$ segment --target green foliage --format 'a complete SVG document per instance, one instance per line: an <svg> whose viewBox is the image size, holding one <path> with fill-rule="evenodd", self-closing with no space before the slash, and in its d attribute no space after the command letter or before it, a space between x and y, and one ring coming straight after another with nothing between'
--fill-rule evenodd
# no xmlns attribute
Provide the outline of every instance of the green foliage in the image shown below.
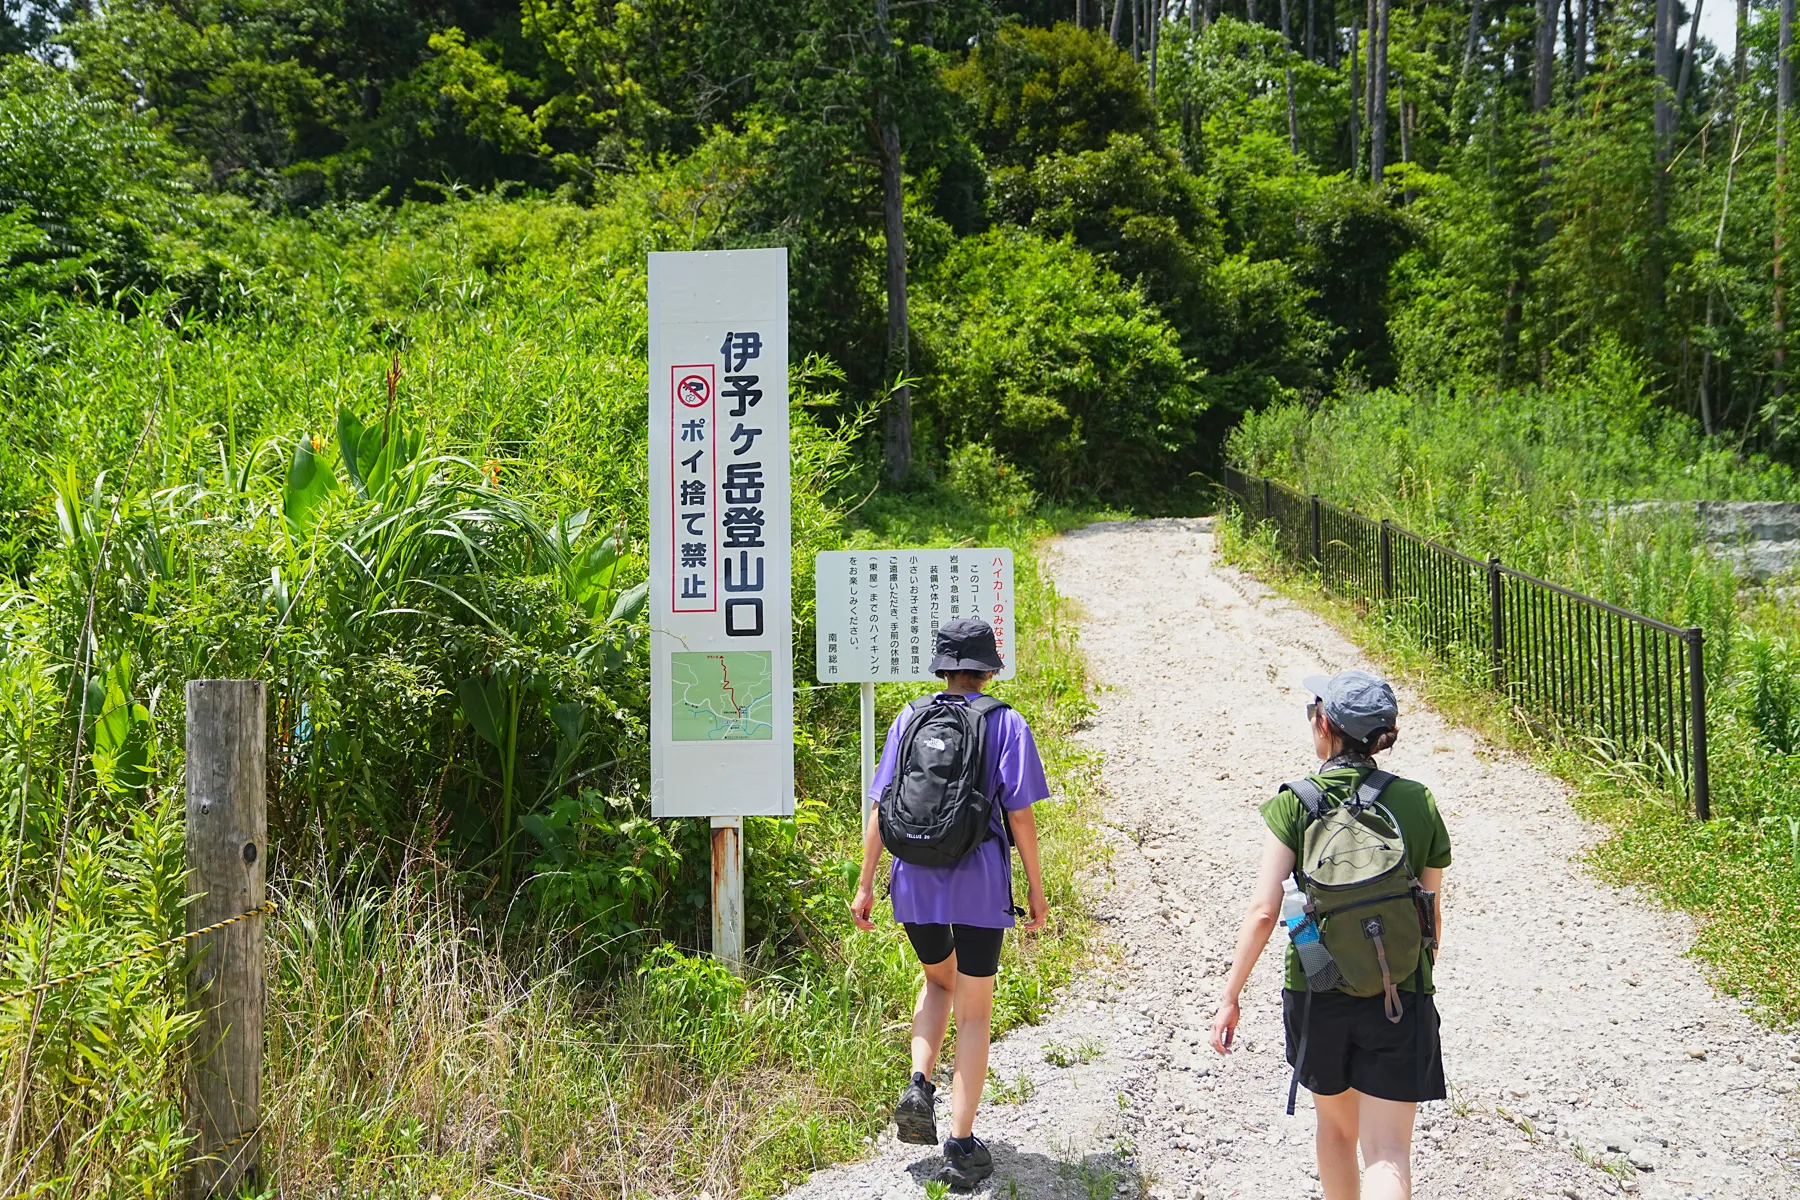
<svg viewBox="0 0 1800 1200"><path fill-rule="evenodd" d="M1159 492L1186 487L1181 467L1196 450L1200 401L1172 331L1140 296L1078 249L1018 231L998 231L960 243L926 287L914 317L929 362L925 400L940 453L985 441L1026 473L1036 487L1053 496L1131 497L1156 503Z"/></svg>
<svg viewBox="0 0 1800 1200"><path fill-rule="evenodd" d="M979 146L995 167L1025 167L1054 153L1073 154L1104 149L1116 134L1138 135L1153 142L1157 136L1156 120L1144 81L1128 53L1097 33L1061 23L1047 29L1006 23L979 44L974 53L947 74L948 85L971 104L976 116Z"/></svg>

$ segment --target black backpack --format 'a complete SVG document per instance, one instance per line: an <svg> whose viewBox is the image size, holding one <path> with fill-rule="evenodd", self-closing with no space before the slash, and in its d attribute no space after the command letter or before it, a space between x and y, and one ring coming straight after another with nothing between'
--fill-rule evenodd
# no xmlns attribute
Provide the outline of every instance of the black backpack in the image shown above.
<svg viewBox="0 0 1800 1200"><path fill-rule="evenodd" d="M884 791L878 809L878 827L884 846L899 860L920 866L946 866L957 862L990 837L991 800L986 767L986 729L989 716L1009 707L1001 701L977 693L963 702L930 696L911 703L913 714L901 734L894 775Z"/></svg>

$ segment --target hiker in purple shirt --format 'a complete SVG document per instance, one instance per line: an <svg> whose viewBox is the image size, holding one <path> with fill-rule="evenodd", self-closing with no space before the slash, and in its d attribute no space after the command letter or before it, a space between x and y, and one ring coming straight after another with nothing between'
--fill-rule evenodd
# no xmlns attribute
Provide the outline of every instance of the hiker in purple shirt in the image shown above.
<svg viewBox="0 0 1800 1200"><path fill-rule="evenodd" d="M943 691L901 709L889 731L869 795L875 806L865 827L863 863L851 914L859 928L873 929L874 876L884 844L881 803L918 808L920 791L954 773L942 758L933 761L930 748L953 755L935 731L955 728L965 714L944 713L936 705L962 705L974 713L985 770L979 777L989 800L986 827L972 832L973 846L946 865L925 865L896 856L890 886L895 919L901 921L926 974L912 1022L912 1075L894 1114L901 1142L936 1145L934 1069L953 1010L957 1026L951 1113L952 1135L944 1144L947 1181L966 1188L993 1174L991 1154L971 1130L987 1074L993 989L1005 929L1015 926L1015 914L1027 916L1026 931L1042 929L1048 916L1032 805L1050 794L1029 725L1014 711L980 694L1002 665L991 626L976 618L950 621L938 631L931 669L945 681ZM1026 909L1014 907L1009 843L1017 845L1027 881ZM914 721L922 722L914 739L905 736ZM889 836L899 820L889 813Z"/></svg>

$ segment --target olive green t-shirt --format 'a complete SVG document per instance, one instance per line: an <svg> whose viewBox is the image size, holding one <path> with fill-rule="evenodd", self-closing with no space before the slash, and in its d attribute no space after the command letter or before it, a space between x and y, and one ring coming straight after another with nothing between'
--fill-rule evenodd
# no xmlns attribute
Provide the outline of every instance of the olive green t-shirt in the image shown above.
<svg viewBox="0 0 1800 1200"><path fill-rule="evenodd" d="M1452 859L1449 835L1430 789L1415 781L1397 778L1382 792L1381 803L1391 810L1401 827L1407 850L1408 865L1416 877L1426 868L1447 868ZM1260 812L1269 829L1299 857L1306 818L1304 808L1295 794L1284 789L1262 806ZM1356 767L1342 767L1309 776L1326 790L1328 799L1347 798L1369 772ZM1285 988L1304 991L1307 983L1291 940L1287 943ZM1397 985L1403 990L1418 991L1421 976L1425 993L1434 993L1429 954L1421 967ZM1287 941L1284 928L1278 926L1276 935Z"/></svg>

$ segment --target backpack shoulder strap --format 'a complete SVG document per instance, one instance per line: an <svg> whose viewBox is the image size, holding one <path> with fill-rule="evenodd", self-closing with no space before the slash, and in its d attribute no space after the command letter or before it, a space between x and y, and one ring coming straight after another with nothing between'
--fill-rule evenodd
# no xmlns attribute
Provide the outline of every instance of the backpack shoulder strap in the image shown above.
<svg viewBox="0 0 1800 1200"><path fill-rule="evenodd" d="M1282 784L1280 789L1293 793L1302 805L1309 819L1315 821L1324 814L1326 797L1324 790L1308 776Z"/></svg>
<svg viewBox="0 0 1800 1200"><path fill-rule="evenodd" d="M1376 803L1387 786L1396 780L1396 776L1379 768L1370 772L1359 785L1355 800L1360 807L1371 807Z"/></svg>
<svg viewBox="0 0 1800 1200"><path fill-rule="evenodd" d="M967 702L967 706L976 717L983 720L997 712L1011 707L1002 700L982 694L977 694L970 697Z"/></svg>

